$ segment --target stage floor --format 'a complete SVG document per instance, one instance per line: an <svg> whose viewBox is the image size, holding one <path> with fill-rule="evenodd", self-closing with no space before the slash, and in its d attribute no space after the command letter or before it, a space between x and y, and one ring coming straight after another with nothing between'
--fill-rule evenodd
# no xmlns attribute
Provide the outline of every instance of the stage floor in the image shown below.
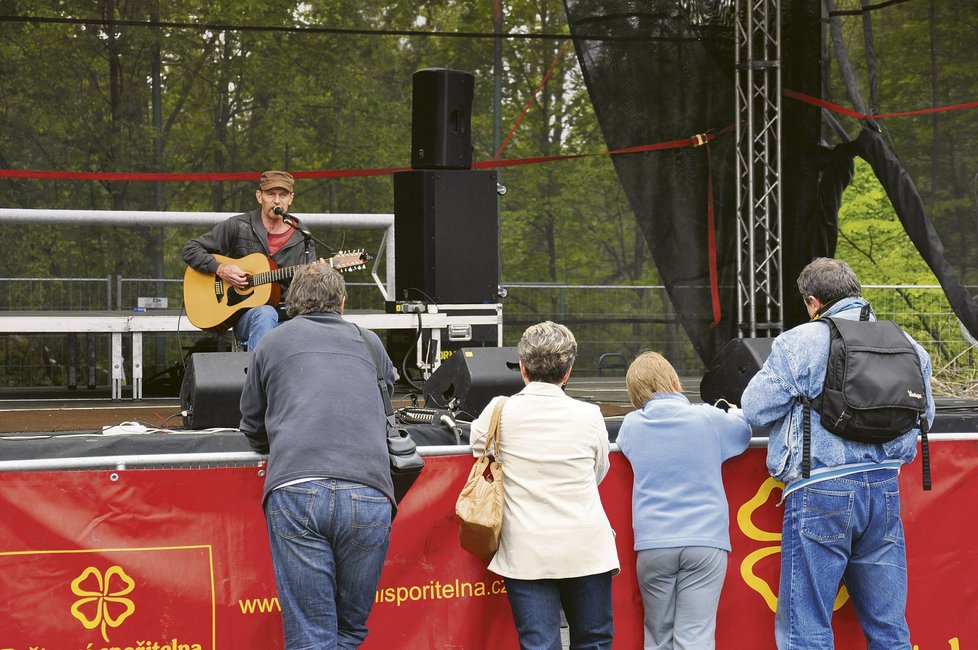
<svg viewBox="0 0 978 650"><path fill-rule="evenodd" d="M66 388L18 390L6 389L0 392L0 436L84 434L99 434L112 427L117 427L123 423L137 423L148 429L183 431L180 400L176 397L113 400L107 388L70 390ZM572 377L566 390L569 395L600 407L605 418L617 419L633 409L629 401L623 377L579 378ZM978 400L937 397L938 413L933 432L978 433ZM700 402L699 378L683 378L684 394L693 402ZM412 406L411 396L402 385L398 385L393 402L395 408Z"/></svg>
<svg viewBox="0 0 978 650"><path fill-rule="evenodd" d="M183 430L179 397L156 397L137 400L112 400L109 388L92 389L47 388L43 389L11 389L0 391L0 436L40 434L101 433L104 428L116 426L124 422L137 422L148 428L157 429ZM606 417L620 416L631 410L623 377L571 379L566 390L571 396L599 405ZM411 396L402 385L397 385L393 401L394 407L399 408L412 405ZM698 400L698 393L689 393L690 400Z"/></svg>

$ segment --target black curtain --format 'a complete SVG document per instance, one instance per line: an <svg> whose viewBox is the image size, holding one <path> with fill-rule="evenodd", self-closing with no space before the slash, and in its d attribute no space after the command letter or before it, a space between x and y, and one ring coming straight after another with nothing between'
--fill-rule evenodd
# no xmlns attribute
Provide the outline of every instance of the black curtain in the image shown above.
<svg viewBox="0 0 978 650"><path fill-rule="evenodd" d="M958 319L978 338L978 308L967 283L978 284L978 140L968 135L978 131L978 109L969 107L978 70L978 46L973 27L978 21L978 3L961 0L864 4L858 9L830 10L823 16L819 0L782 1L781 71L783 88L850 107L867 115L949 105L954 110L873 120L847 115L793 98L782 98L782 281L785 328L808 319L794 283L801 268L816 256L835 256L839 227L838 216L843 191L853 178L853 156L868 160L914 245L937 277ZM725 0L563 0L579 60L607 145L612 150L670 141L708 132L717 136L710 145L614 156L615 167L680 321L701 359L708 365L726 341L744 334L737 327L736 211L733 2ZM711 280L711 253L715 256L720 318L715 322L715 295ZM714 230L708 228L711 202L714 210ZM715 235L715 251L710 251L710 234Z"/></svg>
<svg viewBox="0 0 978 650"><path fill-rule="evenodd" d="M699 357L708 364L727 341L740 335L737 326L736 211L733 4L719 1L681 2L674 0L608 0L600 3L564 0L579 62L609 150L671 141L703 133L717 136L709 145L613 156L615 167L676 312ZM783 107L783 271L789 288L801 267L814 256L828 254L828 239L817 186L822 163L832 156L819 148L820 119L818 109L801 103ZM818 0L795 0L783 4L783 85L817 95L821 82ZM805 313L786 288L785 308ZM715 258L716 282L711 278L711 260ZM712 203L713 233L709 230Z"/></svg>

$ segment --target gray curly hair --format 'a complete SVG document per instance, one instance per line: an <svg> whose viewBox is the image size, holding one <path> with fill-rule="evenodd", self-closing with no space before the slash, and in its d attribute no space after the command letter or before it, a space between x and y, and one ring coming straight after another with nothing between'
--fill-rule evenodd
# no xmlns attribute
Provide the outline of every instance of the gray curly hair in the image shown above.
<svg viewBox="0 0 978 650"><path fill-rule="evenodd" d="M575 337L566 326L548 320L531 326L525 330L517 346L517 351L522 362L527 378L531 381L539 381L551 383L560 383L568 369L572 366L576 358L577 346Z"/></svg>
<svg viewBox="0 0 978 650"><path fill-rule="evenodd" d="M818 257L803 268L797 280L797 286L803 298L810 296L817 298L822 304L849 297L859 297L861 293L861 285L854 271L845 261L832 258Z"/></svg>
<svg viewBox="0 0 978 650"><path fill-rule="evenodd" d="M326 263L316 262L299 267L296 271L287 293L287 312L290 317L311 313L334 312L339 313L346 294L345 281L342 275Z"/></svg>

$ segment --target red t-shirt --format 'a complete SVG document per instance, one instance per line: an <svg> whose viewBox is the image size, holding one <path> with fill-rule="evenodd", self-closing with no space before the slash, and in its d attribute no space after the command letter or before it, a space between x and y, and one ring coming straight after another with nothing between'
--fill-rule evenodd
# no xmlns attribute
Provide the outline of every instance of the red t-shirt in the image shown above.
<svg viewBox="0 0 978 650"><path fill-rule="evenodd" d="M273 255L276 254L288 241L294 232L290 229L286 231L278 234L268 233L269 254Z"/></svg>

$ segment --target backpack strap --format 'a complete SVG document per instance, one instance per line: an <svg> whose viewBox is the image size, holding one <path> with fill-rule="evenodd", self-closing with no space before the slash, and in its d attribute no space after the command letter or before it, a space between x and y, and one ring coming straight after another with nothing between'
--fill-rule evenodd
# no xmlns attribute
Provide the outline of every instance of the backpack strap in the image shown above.
<svg viewBox="0 0 978 650"><path fill-rule="evenodd" d="M811 441L811 413L813 406L813 399L806 396L797 398L803 403L803 431L802 454L802 477L806 479L810 477L811 465L810 453Z"/></svg>
<svg viewBox="0 0 978 650"><path fill-rule="evenodd" d="M868 321L871 310L870 305L867 303L863 305L860 311L860 315L859 320L862 321Z"/></svg>
<svg viewBox="0 0 978 650"><path fill-rule="evenodd" d="M823 395L824 391L814 398L806 396L800 396L797 398L803 405L803 413L802 468L802 477L806 479L810 477L811 467L811 414L813 409L819 408ZM834 323L831 317L827 317L821 320L829 327L830 335L834 328ZM869 305L867 304L862 309L860 315L860 319L868 318ZM831 355L831 346L828 354Z"/></svg>
<svg viewBox="0 0 978 650"><path fill-rule="evenodd" d="M814 403L812 399L807 397L798 397L803 405L803 430L802 453L802 477L806 479L810 477L811 465L810 453L811 439L811 413ZM926 414L921 414L920 420L921 442L922 449L921 454L923 481L923 490L928 491L932 489L928 435L928 426Z"/></svg>
<svg viewBox="0 0 978 650"><path fill-rule="evenodd" d="M930 460L928 440L928 423L926 417L926 413L922 413L920 419L920 426L922 445L921 457L923 478L923 490L930 491L932 487L931 480Z"/></svg>

